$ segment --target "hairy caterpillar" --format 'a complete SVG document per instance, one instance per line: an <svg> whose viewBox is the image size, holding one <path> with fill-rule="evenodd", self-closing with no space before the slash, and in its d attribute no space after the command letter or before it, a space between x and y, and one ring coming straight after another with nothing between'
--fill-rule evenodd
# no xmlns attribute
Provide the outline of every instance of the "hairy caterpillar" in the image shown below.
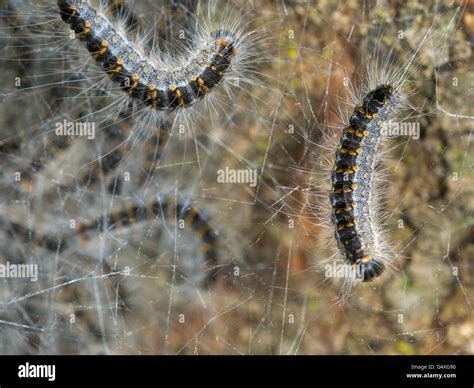
<svg viewBox="0 0 474 388"><path fill-rule="evenodd" d="M135 145L131 143L122 141L120 133L129 133L129 126L127 122L111 123L103 130L106 143L116 146L99 158L83 165L79 170L77 176L68 176L67 180L61 182L60 188L69 191L75 189L74 182L83 187L91 187L98 184L103 180L109 180L107 185L109 193L119 196L121 181L117 179L116 171L122 163L127 158L128 154ZM61 158L72 147L78 143L78 138L67 136L51 136L26 166L21 168L21 188L29 192L38 187L38 180L52 162ZM140 142L141 149L139 162L142 168L138 173L138 182L141 187L153 177L156 166L160 159L162 150L169 139L169 133L165 130L159 130L150 134ZM19 138L14 137L7 139L0 143L0 156L14 158L21 152L21 143Z"/></svg>
<svg viewBox="0 0 474 388"><path fill-rule="evenodd" d="M144 0L125 3L111 0L65 1L51 1L38 3L28 1L23 4L7 0L6 19L22 32L13 34L10 27L3 29L2 41L11 42L14 37L16 45L5 44L5 60L12 65L13 76L17 74L15 67L25 63L31 66L30 72L19 80L20 84L11 89L11 82L6 84L5 101L9 103L23 99L31 104L31 112L37 105L48 104L48 109L39 108L30 132L34 132L28 153L44 150L41 155L35 155L27 165L14 155L16 171L21 171L21 186L31 192L36 183L31 180L41 178L41 189L57 182L64 186L63 177L67 177L66 185L75 171L60 176L45 164L53 165L54 159L64 158L80 147L87 148L87 158L77 162L83 164L76 181L80 185L92 185L101 180L96 177L112 173L120 157L120 151L111 153L111 146L97 138L94 142L64 134L54 136L56 123L67 120L70 125L94 124L97 136L106 131L111 121L126 123L131 127L121 141L137 148L142 147L141 141L167 127L171 133L194 141L195 156L201 177L203 161L211 152L203 141L228 151L218 143L229 135L238 106L256 112L264 101L261 95L247 89L261 83L257 78L263 75L256 67L267 60L270 50L265 44L265 30L252 28L261 16L242 18L240 13L248 13L251 7L217 2L196 2L192 4L157 3ZM168 6L181 14L183 8L189 7L187 19L179 31L174 24L171 31L163 30ZM98 38L97 32L107 39L107 50L88 52L91 40ZM124 61L120 71L112 72L103 67L112 55ZM87 34L67 31L70 27L85 26L84 15L89 15L91 27ZM241 100L225 98L237 89L247 93ZM214 185L215 172L211 169L202 186ZM201 128L213 135L207 139L197 139L202 133ZM154 159L147 161L147 171L155 171ZM34 147L33 143L44 139L47 147ZM134 20L138 26L131 28L128 21L132 11ZM105 174L101 175L95 165L103 162ZM138 74L140 78L136 85L130 81L133 74ZM193 149L181 142L186 148L187 160ZM266 118L254 117L261 122L262 134ZM143 16L147 9L155 22ZM176 165L176 161L169 162L164 156L168 166ZM150 182L150 173L141 181ZM24 141L19 153L26 152ZM109 192L117 192L112 183ZM155 84L156 90L150 91L149 86ZM101 20L99 25L90 14ZM18 47L25 48L29 58ZM243 155L236 155L236 159L241 160ZM77 143L95 143L82 146ZM122 159L126 160L129 154L125 153ZM214 120L217 112L220 120ZM114 42L116 35L121 40ZM132 61L126 53L132 54Z"/></svg>
<svg viewBox="0 0 474 388"><path fill-rule="evenodd" d="M262 31L249 28L255 20L242 21L239 15L240 11L233 3L221 8L218 2L201 2L191 5L185 29L177 31L164 31L159 23L153 25L144 17L143 10L160 11L165 15L167 4L160 6L146 0L126 3L101 0L60 2L52 1L20 4L8 0L5 20L22 32L10 35L10 27L4 29L7 43L14 37L16 45L5 44L5 60L17 66L30 65L29 73L20 77L21 85L11 90L10 84L6 84L5 102L27 99L31 106L48 104L48 110L39 107L39 115L32 121L37 124L30 131L36 131L27 153L43 150L41 154L33 157L27 165L14 155L17 171L21 171L21 188L29 191L38 186L32 180L44 177L41 189L55 181L65 187L56 170L45 171L57 159L65 157L79 147L93 149L89 146L79 146L87 139L62 135L54 136L55 125L65 119L70 124L95 124L97 134L106 130L111 121L126 122L131 128L121 141L139 149L141 140L168 127L171 133L196 137L204 120L211 120L212 126L204 123L206 130L221 137L227 136L222 129L232 125L233 110L242 102L224 97L234 90L256 85L257 64L264 62L268 51L259 48L263 35ZM95 155L88 151L76 181L80 185L92 185L99 181L97 177L112 173L120 158L120 151L110 153L111 146L103 147L99 141L94 141ZM135 61L124 56L124 64L118 73L110 74L103 66L117 50L127 50L126 43ZM93 14L103 22L98 25L92 19L89 34L69 33L66 22L83 25L84 14ZM107 35L108 45L104 55L86 51L91 39L96 38L96 32ZM130 79L117 82L126 75L128 65L139 67L141 77L135 88ZM249 93L245 98L245 104L257 107L258 94ZM148 172L154 172L156 159L145 160ZM151 77L162 77L154 83L158 88L151 93L148 87L153 84ZM118 193L120 187L111 182L109 192ZM140 27L130 27L128 20L133 11L132 18ZM140 84L143 78L150 82L143 91ZM46 145L33 148L33 142L43 142L44 137ZM222 114L222 120L213 120L214 113ZM107 34L120 37L118 44ZM152 174L148 173L142 181L149 182ZM96 162L103 162L104 168L95 168ZM170 38L168 43L162 43L162 35ZM26 151L24 141L19 154ZM66 185L74 173L68 173ZM200 166L202 155L196 155ZM154 66L159 74L149 71ZM160 91L163 86L166 90L163 96ZM218 68L223 75L214 73ZM195 145L202 141L195 138ZM96 172L108 170L102 175ZM16 151L8 147L7 152Z"/></svg>
<svg viewBox="0 0 474 388"><path fill-rule="evenodd" d="M88 50L91 54L110 76L131 97L157 110L172 110L189 106L201 99L216 86L221 83L225 73L231 65L232 58L236 52L238 44L232 32L224 30L217 30L210 32L208 37L199 42L202 46L192 55L174 64L157 66L152 62L143 57L139 50L135 49L123 34L115 30L105 16L99 14L87 1L77 0L58 0L58 5L62 19L67 23L80 39L84 41Z"/></svg>
<svg viewBox="0 0 474 388"><path fill-rule="evenodd" d="M334 100L338 110L333 123L326 123L317 144L317 153L308 184L307 199L311 216L317 216L316 226L321 228L321 249L325 251L317 264L324 266L324 279L334 278L342 283L341 301L348 297L353 286L359 283L371 283L387 272L398 271L395 261L401 257L400 242L396 248L388 231L394 228L386 220L392 215L385 205L386 201L388 166L393 162L387 158L398 144L390 145L389 124L404 122L411 124L418 122L420 109L409 102L409 98L415 94L411 75L419 71L418 53L432 33L430 27L413 50L402 58L394 49L386 50L380 46L380 37L375 39L374 45L364 53L362 66L366 69L361 74L355 73L352 77L343 71L340 81L344 89L345 97L336 96Z"/></svg>
<svg viewBox="0 0 474 388"><path fill-rule="evenodd" d="M179 201L173 196L166 196L145 205L136 205L117 211L113 211L107 216L97 221L89 223L82 223L78 225L77 236L81 242L88 242L94 236L97 231L124 228L126 228L136 223L146 222L153 218L161 218L174 222L180 221L190 226L195 234L202 241L201 253L203 257L202 267L206 273L206 283L210 283L215 280L217 271L217 252L218 238L217 234L210 226L208 217L203 213L194 208L189 201Z"/></svg>
<svg viewBox="0 0 474 388"><path fill-rule="evenodd" d="M266 60L266 51L257 49L263 39L263 32L249 28L253 20L242 22L237 9L231 5L220 8L216 2L180 5L188 14L183 30L165 31L159 23L153 24L143 16L143 4L147 4L151 15L155 10L155 4L146 1L126 4L109 0L88 0L50 1L41 3L18 4L8 1L5 13L9 25L6 29L5 60L13 62L16 67L29 67L26 73L13 69L14 76L18 76L18 82L13 89L7 84L3 96L11 100L25 98L31 103L34 97L52 103L51 110L41 122L42 133L53 130L55 122L65 119L71 122L95 122L97 131L103 130L103 117L123 118L132 124L132 132L138 134L158 128L168 120L183 133L184 128L193 133L200 117L207 118L225 104L225 114L230 115L230 107L236 103L225 98L224 94L230 96L233 91L256 85L256 64ZM163 36L170 40L163 44ZM34 22L41 17L41 23ZM13 41L18 44L7 44Z"/></svg>
<svg viewBox="0 0 474 388"><path fill-rule="evenodd" d="M378 256L372 223L374 206L372 199L372 178L375 168L377 148L380 142L382 122L386 121L389 117L394 105L396 105L393 86L388 85L380 85L365 96L361 104L357 106L349 119L349 123L344 129L336 154L334 170L331 174L331 178L333 190L329 197L333 211L331 219L335 227L335 235L339 249L347 262L356 270L356 275L364 282L370 281L381 275L385 268L384 263Z"/></svg>
<svg viewBox="0 0 474 388"><path fill-rule="evenodd" d="M0 217L0 225L6 234L24 243L30 242L34 245L45 249L53 253L63 253L70 249L75 250L77 245L87 244L102 232L132 227L134 224L148 222L156 218L172 222L180 222L189 226L201 242L200 254L202 255L202 268L206 274L204 283L209 284L216 280L218 256L218 235L210 225L208 216L194 207L189 200L178 200L173 196L165 196L147 204L133 205L120 210L114 210L109 215L93 221L79 224L73 233L65 236L43 235L17 222L11 221ZM195 258L200 256L196 254Z"/></svg>
<svg viewBox="0 0 474 388"><path fill-rule="evenodd" d="M416 68L414 52L402 64L392 52L382 53L376 48L366 59L366 77L358 80L358 87L354 88L352 84L348 84L348 94L353 108L347 119L341 111L342 133L338 136L334 133L327 135L322 148L332 150L332 160L326 159L322 164L327 171L316 172L323 181L325 201L318 207L317 212L333 235L326 237L335 242L336 253L328 259L337 270L342 270L343 284L341 297L344 301L349 295L352 286L360 282L365 283L373 282L389 269L393 270L393 261L398 257L392 248L385 223L386 211L381 206L384 189L383 182L387 172L383 162L390 152L389 141L384 131L388 123L409 117L401 114L408 107L408 95L412 93L408 81L408 72ZM331 272L324 276L338 276Z"/></svg>

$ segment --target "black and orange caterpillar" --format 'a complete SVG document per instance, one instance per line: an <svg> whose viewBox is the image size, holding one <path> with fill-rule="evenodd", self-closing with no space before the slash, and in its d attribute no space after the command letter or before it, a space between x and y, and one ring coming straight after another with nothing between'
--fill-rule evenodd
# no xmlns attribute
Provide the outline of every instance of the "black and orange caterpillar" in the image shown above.
<svg viewBox="0 0 474 388"><path fill-rule="evenodd" d="M123 35L116 31L110 21L90 5L88 1L80 0L57 0L61 18L69 25L79 39L85 42L87 49L99 64L124 91L135 100L145 104L157 110L173 110L187 107L202 99L211 89L220 84L231 64L232 58L235 54L237 41L230 31L222 30L217 30L210 32L200 48L193 54L177 63L163 68L158 68L145 58Z"/></svg>
<svg viewBox="0 0 474 388"><path fill-rule="evenodd" d="M379 277L385 269L385 265L381 257L377 256L372 221L372 198L371 190L377 150L381 135L382 122L388 119L392 109L391 101L395 98L393 86L383 84L377 87L366 95L360 105L356 106L353 113L349 119L349 124L345 126L336 152L334 168L331 174L332 190L330 197L332 212L332 222L335 227L335 237L340 251L347 263L357 270L361 281L367 282Z"/></svg>
<svg viewBox="0 0 474 388"><path fill-rule="evenodd" d="M196 209L189 200L179 200L172 196L166 196L155 200L148 204L133 205L123 209L112 211L109 215L93 221L84 223L78 223L73 233L66 236L55 236L39 234L34 230L19 223L10 221L4 218L0 218L0 228L12 238L17 239L23 243L30 243L54 253L61 253L72 246L76 246L78 241L82 244L86 244L103 231L130 227L138 223L149 221L158 218L172 222L184 221L185 228L188 225L201 241L200 255L203 259L202 267L206 274L206 284L211 284L216 280L218 259L218 250L219 242L218 235L210 225L209 217L203 212Z"/></svg>

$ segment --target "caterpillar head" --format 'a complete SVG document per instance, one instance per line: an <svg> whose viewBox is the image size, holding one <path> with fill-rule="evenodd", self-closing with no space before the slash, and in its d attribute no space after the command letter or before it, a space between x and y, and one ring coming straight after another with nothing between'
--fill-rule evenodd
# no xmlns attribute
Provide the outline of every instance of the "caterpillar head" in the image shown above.
<svg viewBox="0 0 474 388"><path fill-rule="evenodd" d="M394 91L394 89L391 85L385 84L381 85L375 89L374 88L373 95L372 94L373 99L382 104L385 104L392 95Z"/></svg>
<svg viewBox="0 0 474 388"><path fill-rule="evenodd" d="M372 258L368 260L361 259L357 261L354 265L356 266L356 272L360 281L364 282L369 282L379 277L383 273L385 269L385 265L380 259L376 258Z"/></svg>

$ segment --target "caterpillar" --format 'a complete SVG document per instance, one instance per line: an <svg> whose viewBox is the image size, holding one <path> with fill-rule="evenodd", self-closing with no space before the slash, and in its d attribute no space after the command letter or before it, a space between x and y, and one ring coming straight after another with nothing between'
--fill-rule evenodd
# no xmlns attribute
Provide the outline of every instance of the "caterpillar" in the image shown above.
<svg viewBox="0 0 474 388"><path fill-rule="evenodd" d="M242 22L235 5L221 6L217 3L198 2L189 13L191 22L185 24L185 37L176 39L176 31L164 30L160 24L167 11L167 3L161 6L148 1L127 3L125 10L123 2L100 0L61 2L52 1L20 4L8 0L7 20L22 32L10 37L11 27L4 28L6 44L14 37L16 45L5 44L5 59L13 64L10 79L14 80L19 71L14 68L25 63L32 67L26 75L21 77L21 85L11 89L11 82L5 85L7 102L24 98L32 108L39 104L39 114L31 122L36 123L28 132L34 132L33 141L22 143L21 152L36 152L35 142L45 136L47 144L40 155L35 155L27 165L14 154L15 171L21 172L21 183L13 188L31 192L39 185L33 181L41 178L40 191L54 183L55 187L73 175L67 161L63 170L53 170L57 159L71 159L68 155L81 146L89 159L79 161L83 166L76 181L78 185L89 185L99 182L95 160L103 162L102 172L112 173L121 156L119 151L109 155L110 147L104 147L96 140L93 148L79 143L86 143L85 139L62 134L55 137L53 132L57 123L66 120L73 125L94 124L98 134L106 129L110 121L126 121L130 127L129 135L123 141L139 148L138 139L144 139L168 124L172 131L179 130L179 136L199 133L202 121L211 117L222 108L227 123L237 102L223 98L237 88L243 90L246 85L255 85L256 64L264 61L267 51L258 49L264 32L248 28L254 20ZM122 68L115 72L106 65L108 61L125 53L127 44L133 60L124 55ZM85 15L94 15L102 21L99 25L92 17L90 30L86 35L74 30L76 24L83 26ZM90 51L92 40L98 39L97 32L108 41L107 50ZM142 12L148 9L153 10L158 22L152 26ZM145 182L149 182L155 159L147 161ZM110 182L109 193L118 193L121 183ZM251 104L259 98L250 93L245 100L247 104ZM212 127L213 132L219 131L222 120L216 120ZM162 35L171 38L169 43L161 44ZM140 75L136 85L131 79L134 74ZM199 165L202 156L196 155ZM47 104L48 109L42 109L42 104ZM115 43L113 36L121 39ZM135 22L128 23L130 16ZM205 123L206 130L211 127ZM151 71L154 65L156 72Z"/></svg>
<svg viewBox="0 0 474 388"><path fill-rule="evenodd" d="M120 192L120 181L114 173L132 150L135 145L123 141L120 134L129 132L129 126L127 122L111 123L104 130L105 141L111 145L118 144L110 150L90 163L84 164L79 170L75 179L77 185L90 187L100 182L101 178L106 179L110 176L108 187L109 193L116 195ZM46 139L46 143L39 153L24 167L20 168L21 178L21 188L30 193L37 186L37 182L42 173L47 169L48 163L52 163L63 156L70 147L78 143L77 138L66 136L51 136ZM162 150L170 136L166 128L162 129L153 132L140 142L141 153L139 162L142 167L138 174L138 180L140 187L152 178L156 164L160 159ZM9 138L0 143L0 156L15 158L21 149L19 138ZM69 179L58 185L63 189L69 191L74 189L73 180Z"/></svg>
<svg viewBox="0 0 474 388"><path fill-rule="evenodd" d="M124 4L118 1L94 0L52 1L47 2L18 4L10 0L7 15L22 33L18 46L5 44L5 60L17 65L25 62L32 67L27 76L21 77L21 85L6 84L5 100L27 99L30 104L48 104L48 110L41 109L34 128L39 136L54 131L56 123L66 120L71 124L95 124L96 134L103 130L110 118L127 121L131 125L130 135L124 142L141 137L162 127L164 123L170 124L171 130L179 129L181 135L199 133L202 122L222 110L226 120L232 119L237 101L223 98L236 89L244 90L247 85L257 85L256 75L261 75L256 66L267 58L269 50L265 47L259 47L263 40L264 30L249 28L255 20L242 21L239 12L249 12L231 3L223 7L217 2L189 4L190 11L183 37L176 38L176 31L164 31L161 25L168 8L166 1L162 6L146 1ZM33 186L30 182L50 159L48 155L65 155L72 142L65 134L60 136L65 138L51 141L51 152L45 151L46 157L35 158L32 166L22 166L22 184ZM257 107L258 95L249 92L244 102ZM157 21L153 26L143 15L144 10L150 10ZM106 48L97 50L91 48L99 39L108 41ZM132 18L140 26L131 28L126 21L135 10ZM116 60L124 64L111 69L108 62ZM170 42L162 44L161 37L171 34ZM33 59L29 60L17 46L24 48ZM11 65L13 81L18 72ZM90 30L83 31L87 21L91 24ZM218 127L223 120L216 120L213 128ZM91 161L107 155L98 153ZM88 180L85 176L78 180L82 183ZM8 26L5 40L10 39Z"/></svg>
<svg viewBox="0 0 474 388"><path fill-rule="evenodd" d="M231 31L218 29L210 32L207 37L203 37L199 43L201 47L187 58L179 60L168 65L164 64L157 66L132 45L122 33L116 30L107 18L96 11L87 1L77 0L57 0L61 17L85 44L88 50L109 76L131 97L135 100L157 110L173 110L190 106L201 99L222 82L224 75L231 65L232 59L235 55L239 43Z"/></svg>
<svg viewBox="0 0 474 388"><path fill-rule="evenodd" d="M164 24L171 22L166 14L173 5L142 1L129 3L109 0L27 2L20 4L7 0L5 38L4 59L12 64L10 78L19 84L6 83L1 93L10 101L24 98L31 105L47 103L50 109L41 111L41 116L35 119L42 133L52 131L57 122L64 120L74 124L95 123L97 133L103 129L104 122L111 118L129 121L132 128L130 138L151 131L169 120L172 130L197 132L201 120L221 111L229 118L238 102L225 98L237 90L247 91L245 87L258 85L256 65L266 60L268 51L259 47L264 40L264 31L250 28L254 20L243 21L239 14L247 11L230 4L223 7L214 2L179 4L176 13L186 13L184 28L177 31L173 23L168 30ZM35 159L35 167L23 176L23 183L42 166ZM25 64L31 67L25 76L16 68ZM155 19L154 23L143 15L148 11Z"/></svg>
<svg viewBox="0 0 474 388"><path fill-rule="evenodd" d="M356 106L347 126L344 127L339 146L335 155L334 169L331 173L332 192L329 196L333 212L331 218L335 228L335 237L340 251L346 261L355 269L356 276L364 282L371 281L381 275L385 269L384 263L378 256L372 221L375 217L373 213L374 205L371 190L374 171L377 158L376 154L381 137L381 124L388 119L396 103L397 98L394 94L394 88L389 84L379 86L367 94L360 105Z"/></svg>
<svg viewBox="0 0 474 388"><path fill-rule="evenodd" d="M215 280L215 275L217 260L217 248L218 238L216 232L211 228L208 218L202 213L196 210L189 201L178 201L172 196L167 196L164 198L155 200L146 205L133 205L125 209L112 212L107 216L93 222L79 224L77 230L77 237L83 242L90 240L98 230L125 228L130 226L135 223L149 221L151 217L155 218L157 217L173 221L178 220L182 220L190 225L195 234L200 238L203 244L202 251L204 258L203 266L208 273L207 280Z"/></svg>
<svg viewBox="0 0 474 388"><path fill-rule="evenodd" d="M205 273L205 284L211 284L217 279L218 249L219 241L217 232L210 225L210 221L208 216L194 207L189 200L178 200L173 196L166 196L144 204L131 205L125 208L113 211L108 215L92 221L79 223L73 233L61 236L41 234L21 223L8 220L2 217L0 219L0 227L7 235L18 240L22 243L29 243L53 253L62 254L71 249L76 250L78 246L88 244L101 232L128 228L138 223L150 222L154 219L158 218L172 222L182 221L184 225L188 225L199 239L202 245L199 252L203 258L202 267Z"/></svg>
<svg viewBox="0 0 474 388"><path fill-rule="evenodd" d="M383 274L394 257L381 224L383 218L380 203L381 162L384 156L387 143L384 129L392 120L400 117L400 113L409 106L408 97L414 91L407 81L409 73L419 68L416 62L418 53L432 32L428 29L416 49L401 61L392 50L383 54L377 46L372 53L367 55L366 77L361 82L359 89L351 92L355 107L347 122L343 126L342 134L337 143L330 178L330 191L329 195L330 219L334 232L334 236L338 250L345 264L350 266L351 272L345 282L348 291L354 280L366 283L373 281ZM348 295L343 292L343 299Z"/></svg>
<svg viewBox="0 0 474 388"><path fill-rule="evenodd" d="M391 145L388 130L390 124L417 120L418 108L408 101L415 92L410 76L420 70L420 65L417 61L418 52L432 33L429 28L414 50L402 59L393 49L387 51L380 46L378 38L368 52L364 53L362 65L366 71L351 76L343 70L340 84L344 89L345 97L334 96L334 103L339 109L332 122L326 122L316 145L315 157L311 163L309 180L304 190L307 201L309 219L315 217L314 227L320 228L322 244L318 247L322 253L317 253L318 266L322 265L325 279L334 278L336 283L341 282L340 300L345 301L349 296L353 286L360 284L371 284L374 288L383 274L398 270L395 261L401 257L401 249L392 245L393 237L387 232L393 227L387 221L392 215L381 199L388 188L385 179L388 174L388 166L393 162L386 159L397 144Z"/></svg>

